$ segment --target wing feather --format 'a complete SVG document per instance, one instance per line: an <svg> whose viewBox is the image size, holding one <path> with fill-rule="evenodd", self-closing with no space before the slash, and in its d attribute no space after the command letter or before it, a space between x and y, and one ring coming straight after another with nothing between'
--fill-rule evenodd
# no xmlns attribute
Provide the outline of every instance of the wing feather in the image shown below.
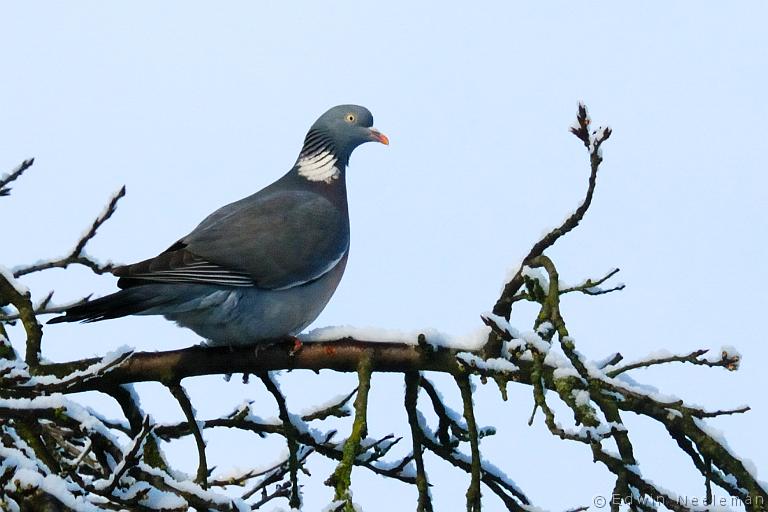
<svg viewBox="0 0 768 512"><path fill-rule="evenodd" d="M287 191L266 193L262 192L223 207L209 216L193 231L156 257L131 265L116 268L113 273L121 278L117 285L124 288L148 282L187 283L201 283L225 286L254 286L266 289L284 289L302 285L317 279L335 267L346 254L349 246L349 225L346 209L341 209L319 194L305 191Z"/></svg>

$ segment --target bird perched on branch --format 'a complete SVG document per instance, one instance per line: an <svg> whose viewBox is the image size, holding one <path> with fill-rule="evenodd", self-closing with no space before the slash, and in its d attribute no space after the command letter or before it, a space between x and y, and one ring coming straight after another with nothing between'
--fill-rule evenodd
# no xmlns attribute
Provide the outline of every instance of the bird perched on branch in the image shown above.
<svg viewBox="0 0 768 512"><path fill-rule="evenodd" d="M117 267L111 272L118 277L119 292L67 309L65 315L52 319L49 323L81 321L90 322L132 315L160 315L194 331L214 345L244 345L296 335L313 322L327 304L338 285L346 266L350 239L345 171L352 151L361 144L372 141L388 144L387 137L374 129L372 115L365 107L341 104L328 110L310 127L296 163L284 176L255 194L220 208L205 219L192 231L156 257L134 264Z"/></svg>

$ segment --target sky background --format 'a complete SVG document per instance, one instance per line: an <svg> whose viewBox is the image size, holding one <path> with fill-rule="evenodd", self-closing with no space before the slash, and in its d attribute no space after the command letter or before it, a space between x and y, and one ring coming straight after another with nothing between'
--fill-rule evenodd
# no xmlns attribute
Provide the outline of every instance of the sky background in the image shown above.
<svg viewBox="0 0 768 512"><path fill-rule="evenodd" d="M544 231L559 224L583 196L589 169L584 148L568 131L580 99L586 102L595 121L612 126L594 203L581 227L550 251L565 282L575 283L619 266L626 291L602 297L565 297L562 311L581 352L597 360L619 350L628 360L662 348L676 352L734 344L744 357L740 372L675 366L633 373L635 379L709 408L752 405L749 414L714 420L736 452L753 461L764 480L768 448L762 437L767 419L768 351L763 335L765 271L768 55L768 4L759 1L738 3L496 2L478 3L340 2L5 2L0 3L0 172L9 171L24 158L36 157L35 165L0 203L3 226L0 263L8 267L65 254L118 187L127 184L128 195L88 249L97 258L126 263L156 255L218 207L254 192L281 176L293 164L307 128L326 108L345 102L368 106L391 146L366 145L355 151L348 174L353 244L347 272L334 298L313 327L346 324L404 329L435 328L458 335L476 330L495 301L506 276ZM533 428L526 424L532 405L530 388L510 386L510 401L502 405L494 385L477 388L478 422L498 426L498 435L484 439L480 449L526 491L534 504L556 510L591 504L593 496L610 492L614 481L585 448L552 438L539 415ZM68 324L45 327L44 355L53 361L100 355L126 344L141 350L167 350L199 343L197 336L160 318L137 317L89 325ZM703 497L703 483L673 442L652 422L626 415L644 476L683 495ZM260 385L209 377L185 382L202 419L230 411L246 398L255 399L264 417L276 412ZM224 431L207 433L210 463L223 471L271 462L283 451L282 443ZM115 279L74 268L25 278L38 298L53 288L59 301L114 291ZM371 436L406 431L401 376L375 375L369 423ZM368 512L415 509L416 488L383 481L357 469L352 477L355 498ZM280 377L293 411L353 388L351 375L294 373ZM437 510L452 510L462 503L468 477L432 457L426 458ZM332 490L321 484L333 467L317 458L304 482L306 510L318 510L330 501ZM158 422L182 419L177 405L160 385L140 384L143 404ZM180 467L194 473L196 458L191 440L172 444L167 451ZM119 408L97 396L77 397L117 418ZM512 324L530 330L532 310L521 307L513 313ZM448 380L437 378L450 402L459 407L458 393ZM501 504L486 489L486 510L501 510Z"/></svg>

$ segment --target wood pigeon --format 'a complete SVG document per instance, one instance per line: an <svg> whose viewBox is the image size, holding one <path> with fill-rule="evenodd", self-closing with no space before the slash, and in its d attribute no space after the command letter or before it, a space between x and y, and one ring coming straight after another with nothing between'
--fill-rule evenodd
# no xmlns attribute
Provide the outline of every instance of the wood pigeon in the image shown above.
<svg viewBox="0 0 768 512"><path fill-rule="evenodd" d="M207 217L191 232L156 257L134 264L117 267L111 272L118 277L119 292L68 309L65 315L54 318L49 323L81 321L90 322L132 315L160 315L194 331L213 345L244 345L296 335L313 322L327 304L339 284L347 262L350 238L345 172L352 151L361 144L372 140L388 145L388 138L373 128L372 114L364 106L340 105L327 110L310 128L296 163L283 177L256 193L219 209Z"/></svg>

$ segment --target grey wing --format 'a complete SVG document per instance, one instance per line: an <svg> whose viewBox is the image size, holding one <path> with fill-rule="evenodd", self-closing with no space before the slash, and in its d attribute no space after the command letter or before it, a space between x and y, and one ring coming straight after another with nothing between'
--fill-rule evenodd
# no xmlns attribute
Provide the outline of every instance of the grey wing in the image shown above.
<svg viewBox="0 0 768 512"><path fill-rule="evenodd" d="M170 282L201 282L232 286L255 286L267 289L289 288L315 280L333 268L346 254L349 244L349 224L346 210L341 210L325 198L314 193L302 191L284 191L255 195L224 207L210 215L195 230L155 258L117 269L113 272L120 277L119 286L126 287L148 280Z"/></svg>
<svg viewBox="0 0 768 512"><path fill-rule="evenodd" d="M189 235L181 240L191 252L212 263L247 273L259 287L274 289L288 287L314 280L333 268L347 252L349 244L349 224L346 210L341 210L324 197L312 192L302 191L282 191L260 197L256 196L234 204L232 210L213 215L204 221Z"/></svg>

